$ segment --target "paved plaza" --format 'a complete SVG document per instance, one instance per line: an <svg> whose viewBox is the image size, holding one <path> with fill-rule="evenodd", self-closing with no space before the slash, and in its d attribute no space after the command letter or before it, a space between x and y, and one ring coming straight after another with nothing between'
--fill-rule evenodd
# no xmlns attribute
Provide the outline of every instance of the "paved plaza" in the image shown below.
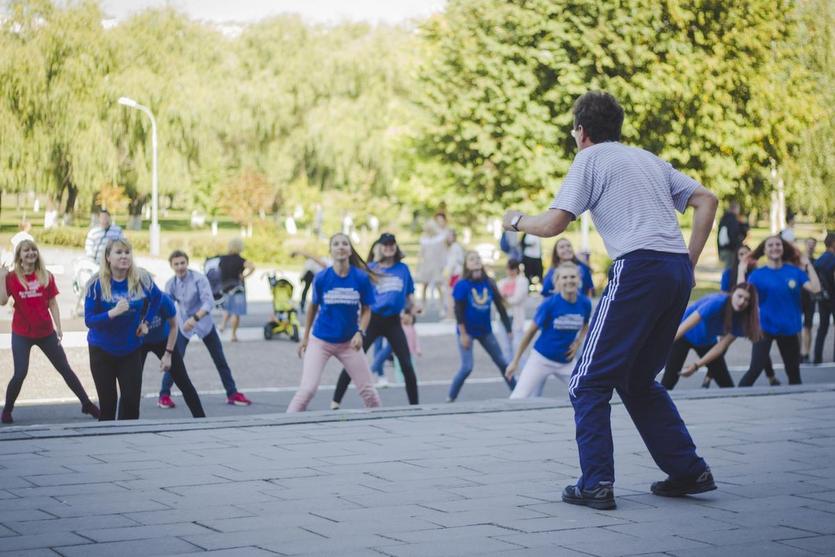
<svg viewBox="0 0 835 557"><path fill-rule="evenodd" d="M372 411L314 412L299 416L270 414L196 420L165 420L10 427L0 430L0 555L139 556L205 553L212 555L456 556L461 555L543 556L576 555L764 556L835 555L835 385L673 393L701 451L712 467L720 490L686 499L665 499L648 494L649 483L661 477L621 405L615 404L612 411L616 449L618 510L596 511L560 503L561 487L573 481L578 471L572 409L559 400L512 403L500 400Z"/></svg>

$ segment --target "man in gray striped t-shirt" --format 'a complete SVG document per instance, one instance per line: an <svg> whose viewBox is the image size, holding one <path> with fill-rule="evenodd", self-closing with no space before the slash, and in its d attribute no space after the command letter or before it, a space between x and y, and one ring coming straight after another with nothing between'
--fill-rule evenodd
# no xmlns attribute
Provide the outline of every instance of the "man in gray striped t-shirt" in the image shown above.
<svg viewBox="0 0 835 557"><path fill-rule="evenodd" d="M98 226L93 227L88 233L85 242L85 253L88 257L101 264L107 245L111 241L123 238L123 230L117 225L113 224L110 213L103 208L98 215Z"/></svg>
<svg viewBox="0 0 835 557"><path fill-rule="evenodd" d="M682 496L716 489L710 469L696 453L695 445L666 390L654 378L663 367L692 289L694 268L710 232L718 201L711 192L651 153L619 143L624 111L612 96L603 92L590 92L581 96L573 106L574 124L571 131L579 150L550 209L538 215L526 215L518 211L509 211L504 218L504 228L549 237L562 233L570 222L588 209L613 261L607 287L595 311L582 352L569 384L569 394L575 410L576 435L582 474L576 485L565 487L563 501L599 509L614 509L614 467L609 400L616 389L658 466L669 476L650 487L657 496ZM674 211L684 212L689 206L695 208L689 247L685 243Z"/></svg>

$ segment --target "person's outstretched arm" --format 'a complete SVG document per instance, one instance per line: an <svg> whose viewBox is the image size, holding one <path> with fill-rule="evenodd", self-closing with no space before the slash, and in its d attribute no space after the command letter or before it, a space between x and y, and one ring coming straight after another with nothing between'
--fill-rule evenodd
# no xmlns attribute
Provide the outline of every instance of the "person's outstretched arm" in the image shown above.
<svg viewBox="0 0 835 557"><path fill-rule="evenodd" d="M519 211L511 210L506 212L503 221L503 226L504 230L515 230L541 237L553 237L562 233L575 217L572 213L561 209L550 209L537 215L526 215ZM521 218L516 225L516 230L512 225L521 214Z"/></svg>
<svg viewBox="0 0 835 557"><path fill-rule="evenodd" d="M711 192L702 186L698 186L688 200L687 205L694 208L691 234L688 249L692 266L695 267L710 233L718 206L718 198Z"/></svg>

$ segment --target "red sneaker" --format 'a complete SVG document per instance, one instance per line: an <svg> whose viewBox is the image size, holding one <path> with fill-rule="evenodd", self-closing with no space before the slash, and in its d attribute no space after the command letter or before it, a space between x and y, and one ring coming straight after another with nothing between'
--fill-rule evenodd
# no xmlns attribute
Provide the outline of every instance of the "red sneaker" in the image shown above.
<svg viewBox="0 0 835 557"><path fill-rule="evenodd" d="M252 404L250 400L246 398L244 394L239 392L237 392L227 398L227 404L232 405L244 406L248 406Z"/></svg>
<svg viewBox="0 0 835 557"><path fill-rule="evenodd" d="M175 404L169 395L161 395L158 400L158 407L166 409L170 409L175 408Z"/></svg>
<svg viewBox="0 0 835 557"><path fill-rule="evenodd" d="M11 411L8 411L4 409L1 416L0 417L0 421L7 424L9 423L13 423L13 421Z"/></svg>

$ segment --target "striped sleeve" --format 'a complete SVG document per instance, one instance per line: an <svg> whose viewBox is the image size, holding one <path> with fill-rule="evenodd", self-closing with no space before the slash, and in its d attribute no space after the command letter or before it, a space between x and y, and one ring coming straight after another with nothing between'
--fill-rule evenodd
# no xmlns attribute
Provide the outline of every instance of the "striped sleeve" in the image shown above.
<svg viewBox="0 0 835 557"><path fill-rule="evenodd" d="M700 185L697 181L683 173L673 168L669 163L665 163L669 168L669 175L670 191L674 206L679 213L685 213L689 199L693 193Z"/></svg>
<svg viewBox="0 0 835 557"><path fill-rule="evenodd" d="M594 194L595 183L594 168L594 161L586 152L581 151L575 158L550 208L555 209L561 209L569 212L576 218L590 208Z"/></svg>

